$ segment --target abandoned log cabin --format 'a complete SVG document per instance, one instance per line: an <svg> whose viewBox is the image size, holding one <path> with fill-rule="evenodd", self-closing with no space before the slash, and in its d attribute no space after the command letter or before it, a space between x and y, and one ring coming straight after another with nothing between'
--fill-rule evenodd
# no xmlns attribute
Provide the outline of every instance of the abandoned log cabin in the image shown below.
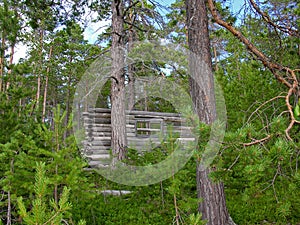
<svg viewBox="0 0 300 225"><path fill-rule="evenodd" d="M162 141L167 141L167 137L169 134L169 140L171 135L177 140L183 143L196 140L192 134L191 128L187 126L184 118L178 113L167 113L143 111L126 111L126 130L128 147L138 150L141 153L150 150L154 147L160 145ZM90 167L93 167L110 164L111 158L110 152L111 146L111 113L110 109L98 108L90 108L87 112L83 112L83 120L85 132L85 137L83 144L82 154L88 160Z"/></svg>

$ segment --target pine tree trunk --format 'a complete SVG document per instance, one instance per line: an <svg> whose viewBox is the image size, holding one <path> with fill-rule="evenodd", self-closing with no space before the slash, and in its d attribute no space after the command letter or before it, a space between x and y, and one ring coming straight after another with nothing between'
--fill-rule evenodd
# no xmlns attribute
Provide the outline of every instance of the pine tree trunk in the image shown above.
<svg viewBox="0 0 300 225"><path fill-rule="evenodd" d="M66 115L64 123L64 126L67 127L70 119L71 111L71 101L72 95L71 97L72 81L72 72L69 72L68 77L67 95L66 104ZM63 137L63 141L65 141L69 133L69 130L67 129L65 129ZM73 58L73 56L70 56L69 63L72 64Z"/></svg>
<svg viewBox="0 0 300 225"><path fill-rule="evenodd" d="M11 194L9 190L7 193L8 198L7 196L8 200L8 201L7 205L8 203L7 212L7 220L6 225L10 225L12 224L11 221Z"/></svg>
<svg viewBox="0 0 300 225"><path fill-rule="evenodd" d="M46 73L46 77L44 90L43 103L42 116L42 120L43 124L45 122L46 110L47 102L48 86L49 77L50 69L50 65L48 65ZM49 63L50 63L52 56L52 54L53 46L50 47L49 56Z"/></svg>
<svg viewBox="0 0 300 225"><path fill-rule="evenodd" d="M11 46L10 58L9 62L9 66L10 68L7 73L9 76L9 78L6 85L6 90L8 90L10 86L10 83L12 79L11 75L12 71L11 67L13 64L14 55L15 51L15 44L14 42Z"/></svg>
<svg viewBox="0 0 300 225"><path fill-rule="evenodd" d="M12 223L12 202L10 189L7 193L8 197L7 196L8 200L7 213L7 221L6 225L11 225ZM14 158L12 158L10 162L10 171L13 175L14 171ZM9 183L9 187L11 185L10 181Z"/></svg>
<svg viewBox="0 0 300 225"><path fill-rule="evenodd" d="M40 47L39 52L39 65L36 66L40 69L38 69L37 86L36 97L36 108L39 108L40 97L41 91L41 75L42 71L43 57L43 47L44 35L44 31L42 28L39 32L40 41L39 46Z"/></svg>
<svg viewBox="0 0 300 225"><path fill-rule="evenodd" d="M190 59L190 70L191 74L190 81L190 86L191 96L194 104L195 110L201 121L207 124L212 124L216 118L216 102L214 94L214 81L212 69L212 62L210 48L210 44L208 28L208 20L205 0L186 0L188 36L188 42L190 50L192 53ZM230 218L226 206L223 183L214 183L209 179L210 168L200 168L200 162L198 162L197 169L197 190L198 198L202 200L199 204L198 210L202 215L203 219L207 220L207 225L222 225L229 224Z"/></svg>
<svg viewBox="0 0 300 225"><path fill-rule="evenodd" d="M112 0L112 45L111 49L112 63L112 72L111 95L111 117L112 135L111 140L112 152L115 160L123 160L126 156L126 148L127 144L126 137L126 128L125 105L125 85L124 56L123 49L124 45L123 38L124 33L123 22L123 4L121 0Z"/></svg>
<svg viewBox="0 0 300 225"><path fill-rule="evenodd" d="M4 83L3 77L4 73L4 69L5 57L5 52L6 44L5 46L6 38L6 33L4 29L2 32L0 53L0 92L2 92L4 88L3 89Z"/></svg>

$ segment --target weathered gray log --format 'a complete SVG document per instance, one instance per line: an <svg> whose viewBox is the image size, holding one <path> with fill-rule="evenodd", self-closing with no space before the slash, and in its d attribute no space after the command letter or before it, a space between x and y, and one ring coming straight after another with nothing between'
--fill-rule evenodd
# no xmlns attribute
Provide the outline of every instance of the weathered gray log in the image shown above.
<svg viewBox="0 0 300 225"><path fill-rule="evenodd" d="M109 118L84 118L84 123L86 124L90 124L88 125L93 124L109 124L111 123L111 119Z"/></svg>
<svg viewBox="0 0 300 225"><path fill-rule="evenodd" d="M136 128L136 131L142 131L155 132L160 132L161 130L161 129L147 128Z"/></svg>
<svg viewBox="0 0 300 225"><path fill-rule="evenodd" d="M100 141L95 141L91 142L91 146L93 147L94 146L110 146L111 145L111 141L109 140L104 140Z"/></svg>
<svg viewBox="0 0 300 225"><path fill-rule="evenodd" d="M111 136L111 132L103 132L99 131L96 131L92 132L86 132L87 137L88 136L91 136L96 137L94 136L108 137L109 136L110 137Z"/></svg>
<svg viewBox="0 0 300 225"><path fill-rule="evenodd" d="M103 136L99 136L97 137L93 137L93 142L96 141L106 141L111 140L111 137L109 136L107 137Z"/></svg>
<svg viewBox="0 0 300 225"><path fill-rule="evenodd" d="M91 129L90 127L90 131L97 132L111 132L111 127L109 126L105 126L101 127L97 126L93 126Z"/></svg>
<svg viewBox="0 0 300 225"><path fill-rule="evenodd" d="M83 117L96 118L109 118L111 117L111 113L100 113L90 112L92 113L84 114L83 113Z"/></svg>
<svg viewBox="0 0 300 225"><path fill-rule="evenodd" d="M92 160L87 163L92 167L97 168L97 167L101 168L102 167L107 167L105 168L109 167L110 163L109 162L103 163L102 161L100 162L99 160L95 161Z"/></svg>
<svg viewBox="0 0 300 225"><path fill-rule="evenodd" d="M89 155L85 157L89 159L93 161L94 161L102 159L109 159L111 158L110 154L92 154L94 155Z"/></svg>
<svg viewBox="0 0 300 225"><path fill-rule="evenodd" d="M89 114L90 113L92 112L103 113L111 113L111 110L110 109L102 108L92 108L88 109Z"/></svg>
<svg viewBox="0 0 300 225"><path fill-rule="evenodd" d="M119 196L128 194L132 193L131 191L121 190L104 190L100 192L104 195L110 195Z"/></svg>
<svg viewBox="0 0 300 225"><path fill-rule="evenodd" d="M182 114L176 113L170 113L154 112L142 111L134 110L130 111L132 110L126 110L126 114L131 115L139 115L137 114L145 115L149 115L153 116L157 115L174 116L179 116ZM104 113L110 113L111 111L110 109L100 108L90 108L88 111L89 113L94 112L101 113L99 112Z"/></svg>
<svg viewBox="0 0 300 225"><path fill-rule="evenodd" d="M101 149L103 150L98 149L95 149L91 150L84 154L88 155L90 152L91 154L89 155L93 154L110 154L110 149Z"/></svg>

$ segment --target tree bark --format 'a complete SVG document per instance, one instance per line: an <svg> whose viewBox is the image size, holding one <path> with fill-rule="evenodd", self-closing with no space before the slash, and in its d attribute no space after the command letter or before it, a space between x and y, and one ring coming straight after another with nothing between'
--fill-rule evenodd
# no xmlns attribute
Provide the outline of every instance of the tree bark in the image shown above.
<svg viewBox="0 0 300 225"><path fill-rule="evenodd" d="M39 48L40 46L39 53L39 65L36 66L39 68L37 78L37 83L36 100L36 107L39 108L40 97L41 91L41 75L42 71L43 55L43 45L44 35L44 31L42 28L39 32L40 38L40 43Z"/></svg>
<svg viewBox="0 0 300 225"><path fill-rule="evenodd" d="M127 144L126 137L126 128L125 105L125 82L124 59L124 54L123 49L124 45L123 10L123 2L120 0L113 0L111 5L112 9L112 45L111 49L112 63L112 72L111 95L111 120L112 132L111 143L114 160L123 160L126 156L126 148Z"/></svg>
<svg viewBox="0 0 300 225"><path fill-rule="evenodd" d="M2 32L1 40L2 38L1 42L0 55L0 92L4 91L2 90L4 86L4 82L3 78L4 72L5 56L6 40L6 32L4 29Z"/></svg>
<svg viewBox="0 0 300 225"><path fill-rule="evenodd" d="M216 119L216 102L214 94L214 81L212 69L212 62L210 48L210 44L208 28L208 20L205 0L186 0L188 39L189 50L192 52L189 60L190 66L190 89L191 95L194 105L195 111L198 115L201 122L208 124L212 124ZM198 198L202 200L199 204L198 210L202 215L202 219L207 220L207 225L222 225L229 224L230 219L225 200L224 187L222 183L214 183L209 179L210 168L200 168L200 160L197 163L197 192Z"/></svg>
<svg viewBox="0 0 300 225"><path fill-rule="evenodd" d="M64 123L64 126L67 127L69 122L72 108L71 107L71 101L72 95L71 91L72 87L72 72L69 72L68 77L67 89L66 106L66 115ZM69 130L65 128L63 136L64 143L69 133ZM69 63L72 64L73 60L73 56L70 56Z"/></svg>
<svg viewBox="0 0 300 225"><path fill-rule="evenodd" d="M50 69L50 65L48 65L46 72L46 76L44 92L43 102L42 115L42 123L46 122L45 121L46 113L47 99L48 89L48 85ZM49 56L49 63L51 63L52 54L53 48L53 46L50 47Z"/></svg>
<svg viewBox="0 0 300 225"><path fill-rule="evenodd" d="M10 68L7 72L7 73L9 77L9 78L6 85L6 90L8 90L10 86L10 83L12 79L11 75L12 73L11 65L12 67L13 63L13 62L15 50L15 43L12 43L10 49L11 47L10 57L9 64L8 64Z"/></svg>

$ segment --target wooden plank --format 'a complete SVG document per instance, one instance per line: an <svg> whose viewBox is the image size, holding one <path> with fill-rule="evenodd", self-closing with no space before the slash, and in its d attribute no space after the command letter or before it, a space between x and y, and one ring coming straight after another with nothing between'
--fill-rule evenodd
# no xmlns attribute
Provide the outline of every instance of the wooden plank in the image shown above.
<svg viewBox="0 0 300 225"><path fill-rule="evenodd" d="M186 126L182 126L184 125L180 126L172 126L172 129L179 130L192 130L192 127Z"/></svg>
<svg viewBox="0 0 300 225"><path fill-rule="evenodd" d="M84 123L89 124L109 124L111 123L111 119L109 118L84 118Z"/></svg>
<svg viewBox="0 0 300 225"><path fill-rule="evenodd" d="M162 138L161 137L160 132L159 134L157 133L151 133L150 135L146 134L141 134L139 133L133 137L136 139L143 140L158 139Z"/></svg>
<svg viewBox="0 0 300 225"><path fill-rule="evenodd" d="M87 148L82 149L85 151L92 151L90 152L95 151L108 151L112 148L111 147L110 145L100 145L102 146L98 145L100 146L93 145L95 146L90 146Z"/></svg>
<svg viewBox="0 0 300 225"><path fill-rule="evenodd" d="M132 132L128 132L126 133L127 137L135 137L136 135L136 134Z"/></svg>
<svg viewBox="0 0 300 225"><path fill-rule="evenodd" d="M109 139L109 140L98 141L94 141L90 144L93 146L111 146L111 140Z"/></svg>
<svg viewBox="0 0 300 225"><path fill-rule="evenodd" d="M130 111L126 110L126 113L130 115L135 115L135 116L139 115L144 116L144 115L151 116L157 116L174 117L178 117L182 114L176 113L166 113L158 112L142 111L134 110Z"/></svg>
<svg viewBox="0 0 300 225"><path fill-rule="evenodd" d="M152 142L151 144L149 143L129 143L128 146L130 148L135 148L133 149L137 148L139 149L141 148L145 148L149 149L156 148L156 147L161 145L161 143L159 142Z"/></svg>
<svg viewBox="0 0 300 225"><path fill-rule="evenodd" d="M138 135L134 137L128 137L128 140L138 140L143 141L153 139L160 139L160 136L159 135L155 135L147 136Z"/></svg>
<svg viewBox="0 0 300 225"><path fill-rule="evenodd" d="M102 132L99 131L95 132L90 132L86 134L88 137L110 137L111 136L111 132Z"/></svg>
<svg viewBox="0 0 300 225"><path fill-rule="evenodd" d="M94 132L100 132L98 131L103 132L111 132L111 127L93 127L89 129Z"/></svg>
<svg viewBox="0 0 300 225"><path fill-rule="evenodd" d="M154 148L161 145L161 143L159 142L152 142L151 144L149 143L128 143L128 147L131 148L136 148L140 149L141 148L145 148L149 149L150 148Z"/></svg>
<svg viewBox="0 0 300 225"><path fill-rule="evenodd" d="M177 138L177 140L183 142L192 141L192 142L196 140L197 139L190 137L192 138Z"/></svg>
<svg viewBox="0 0 300 225"><path fill-rule="evenodd" d="M104 150L104 149L99 150L101 149L95 149L97 148L93 149L85 153L87 155L91 155L96 154L94 155L106 154L110 154L110 150L108 149Z"/></svg>
<svg viewBox="0 0 300 225"><path fill-rule="evenodd" d="M111 117L111 113L104 113L106 112L100 113L92 112L87 115L89 118L110 118Z"/></svg>
<svg viewBox="0 0 300 225"><path fill-rule="evenodd" d="M89 113L94 112L100 113L98 112L103 113L111 113L111 110L110 109L102 108L89 108L88 111Z"/></svg>
<svg viewBox="0 0 300 225"><path fill-rule="evenodd" d="M161 129L147 128L136 128L137 131L143 131L156 132L160 132L161 130Z"/></svg>
<svg viewBox="0 0 300 225"><path fill-rule="evenodd" d="M93 137L94 141L93 139L93 143L95 141L102 141L111 140L111 139L110 135L109 137L102 137L96 136L98 137Z"/></svg>
<svg viewBox="0 0 300 225"><path fill-rule="evenodd" d="M131 191L121 190L103 190L100 192L104 195L108 195L119 196L128 194L132 193Z"/></svg>
<svg viewBox="0 0 300 225"><path fill-rule="evenodd" d="M85 130L90 130L96 128L96 129L99 128L110 128L111 130L111 124L109 123L110 124L105 123L107 124L101 123L103 124L93 123L84 123L83 126Z"/></svg>
<svg viewBox="0 0 300 225"><path fill-rule="evenodd" d="M94 161L102 159L109 159L112 157L108 154L96 154L98 155L94 154L92 155L88 155L85 157L93 161Z"/></svg>
<svg viewBox="0 0 300 225"><path fill-rule="evenodd" d="M108 162L104 163L100 161L96 160L98 161L94 161L92 160L88 162L89 166L96 168L99 167L99 168L104 167L105 168L109 167L110 163Z"/></svg>
<svg viewBox="0 0 300 225"><path fill-rule="evenodd" d="M132 110L125 110L125 113L128 115L142 115L157 116L174 117L178 117L182 115L179 113L175 113L157 112L144 111ZM90 113L111 113L111 111L110 109L102 108L91 108L87 111Z"/></svg>
<svg viewBox="0 0 300 225"><path fill-rule="evenodd" d="M100 133L111 133L111 128L103 128L105 129L100 128L96 128L94 129L90 129L85 132L87 133L91 133L95 134Z"/></svg>

